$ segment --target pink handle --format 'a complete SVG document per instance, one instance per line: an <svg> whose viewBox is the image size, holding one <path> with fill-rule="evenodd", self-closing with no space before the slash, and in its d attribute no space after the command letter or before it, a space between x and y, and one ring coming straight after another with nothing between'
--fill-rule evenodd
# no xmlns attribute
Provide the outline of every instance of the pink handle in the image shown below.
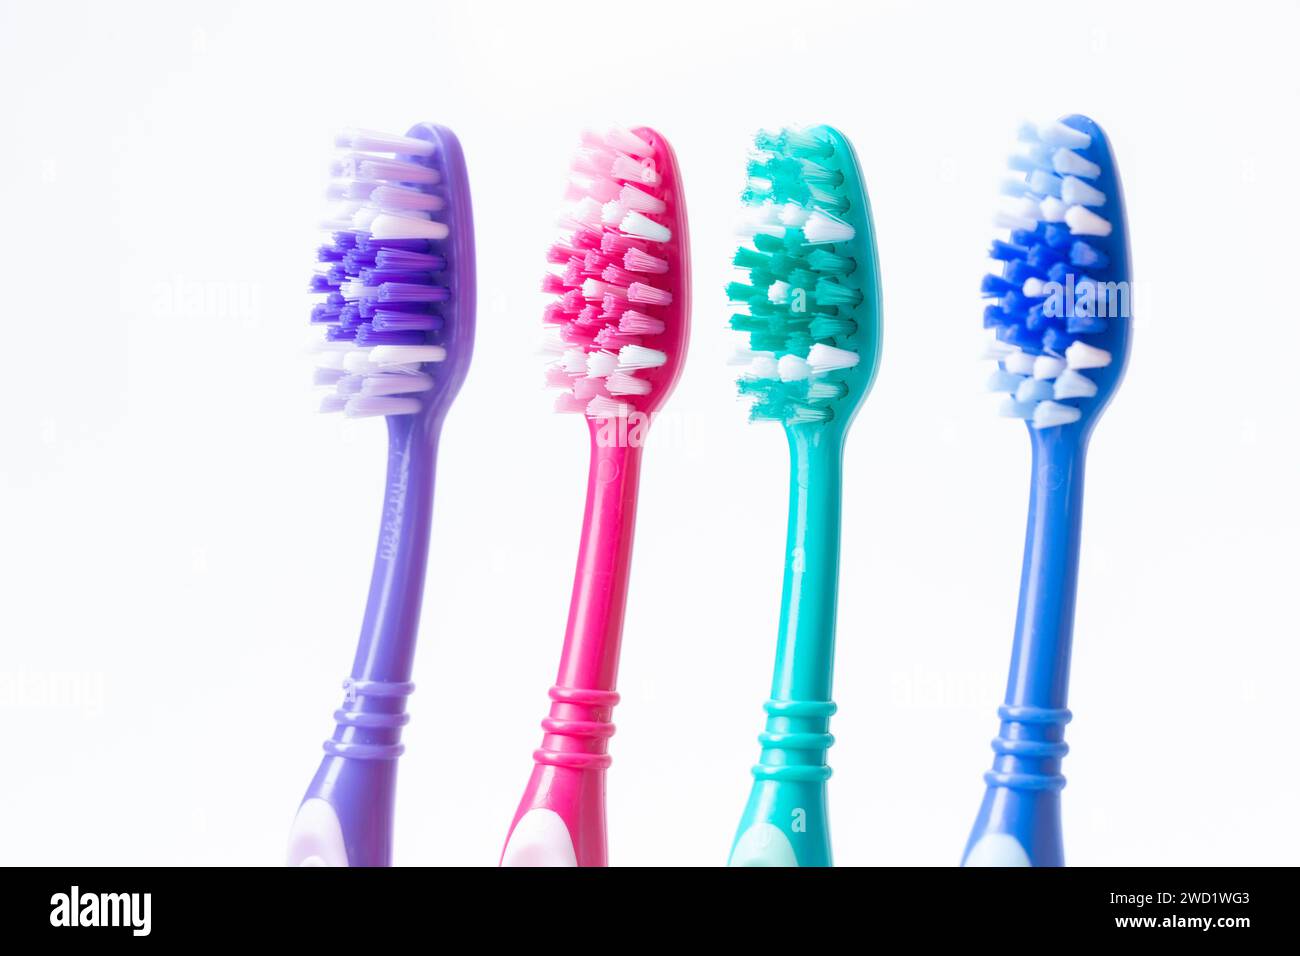
<svg viewBox="0 0 1300 956"><path fill-rule="evenodd" d="M565 642L556 684L549 692L552 702L549 716L541 722L545 734L540 748L534 752L535 767L511 826L511 832L530 809L549 809L559 815L567 826L579 866L607 866L604 796L605 770L609 766L608 741L615 729L610 719L618 697L615 688L630 568L641 457L641 446L606 445L596 439L602 423L590 419L592 446L586 510Z"/></svg>

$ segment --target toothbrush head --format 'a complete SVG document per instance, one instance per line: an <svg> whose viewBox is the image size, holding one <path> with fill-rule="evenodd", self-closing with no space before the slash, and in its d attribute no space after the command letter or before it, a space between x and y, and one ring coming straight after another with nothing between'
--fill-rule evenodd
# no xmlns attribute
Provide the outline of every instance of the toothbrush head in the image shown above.
<svg viewBox="0 0 1300 956"><path fill-rule="evenodd" d="M1004 186L1005 204L996 225L1010 230L1009 241L995 239L989 256L1002 264L1000 274L985 275L981 291L990 302L985 307L984 326L994 332L989 355L999 363L989 383L990 390L1008 394L1000 409L1004 416L1024 419L1032 429L1078 428L1086 435L1110 399L1122 376L1129 350L1131 285L1127 231L1122 192L1109 142L1100 127L1086 117L1074 115L1055 122L1021 127L1023 150L1011 158L1014 177Z"/></svg>
<svg viewBox="0 0 1300 956"><path fill-rule="evenodd" d="M738 391L752 400L751 420L779 420L787 426L847 425L873 383L878 368L881 342L881 297L876 242L869 204L854 150L846 137L833 127L821 126L759 133L748 169L748 187L742 195L747 215L741 233L748 238L735 253L734 264L748 275L726 287L728 298L737 310L730 325L748 338L731 362L742 367Z"/></svg>
<svg viewBox="0 0 1300 956"><path fill-rule="evenodd" d="M461 145L448 128L422 123L403 136L359 130L344 131L335 140L342 152L335 162L328 196L336 203L325 226L330 235L318 251L319 264L309 289L319 297L310 320L326 329L319 355L316 383L329 389L321 404L322 411L340 411L351 418L444 413L465 378L473 346L475 306L474 238L467 176Z"/></svg>
<svg viewBox="0 0 1300 956"><path fill-rule="evenodd" d="M551 360L546 369L547 385L561 390L556 402L556 411L582 413L595 422L655 412L679 378L688 336L690 295L688 234L683 194L675 156L667 141L653 129L640 127L586 134L573 160L563 226L567 234L549 249L548 260L554 268L543 278L543 291L554 296L544 314Z"/></svg>

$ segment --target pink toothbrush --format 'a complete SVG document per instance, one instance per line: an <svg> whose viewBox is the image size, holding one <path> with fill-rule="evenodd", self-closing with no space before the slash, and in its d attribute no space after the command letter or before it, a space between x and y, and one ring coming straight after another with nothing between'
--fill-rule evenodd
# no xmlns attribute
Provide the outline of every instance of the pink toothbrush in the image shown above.
<svg viewBox="0 0 1300 956"><path fill-rule="evenodd" d="M674 387L686 348L690 299L687 222L677 164L668 142L652 129L642 127L586 136L573 162L566 224L572 232L549 250L548 260L559 268L544 279L543 291L559 296L544 312L557 357L547 370L547 383L563 390L556 403L557 411L585 413L592 440L586 509L565 640L541 747L534 752L534 769L509 831L501 866L607 866L604 789L612 711L619 698L615 688L632 548L642 445L651 417Z"/></svg>

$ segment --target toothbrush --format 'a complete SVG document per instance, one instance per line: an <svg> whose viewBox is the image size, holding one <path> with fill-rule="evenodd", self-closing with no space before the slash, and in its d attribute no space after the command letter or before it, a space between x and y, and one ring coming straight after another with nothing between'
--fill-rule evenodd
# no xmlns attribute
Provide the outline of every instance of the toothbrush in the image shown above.
<svg viewBox="0 0 1300 956"><path fill-rule="evenodd" d="M475 305L474 239L466 168L460 144L447 128L423 123L402 136L349 130L336 143L346 150L335 165L330 194L339 203L326 227L333 234L319 252L320 266L310 289L322 297L311 316L326 332L316 384L330 387L321 408L351 417L384 416L388 422L388 463L381 525L366 610L354 663L323 759L299 809L289 838L288 861L291 865L382 866L390 865L397 761L403 750L400 737L406 714L428 551L438 437L446 414L466 375L473 344Z"/></svg>
<svg viewBox="0 0 1300 956"><path fill-rule="evenodd" d="M677 382L687 344L690 296L687 221L677 163L668 142L656 131L642 127L587 135L573 162L565 238L551 248L547 259L556 267L543 281L543 291L558 297L544 311L555 359L546 370L547 384L560 389L556 410L584 414L592 441L586 507L565 641L541 745L534 753L534 769L511 825L500 861L502 866L607 866L604 793L612 710L618 701L616 675L628 582L643 439L651 419Z"/></svg>
<svg viewBox="0 0 1300 956"><path fill-rule="evenodd" d="M842 460L846 431L877 375L881 338L881 299L875 235L868 201L854 150L845 136L829 126L759 134L745 194L753 243L740 246L733 262L750 276L727 286L728 298L744 310L731 318L731 326L749 337L734 361L743 367L739 393L752 399L751 420L776 420L783 425L792 459L784 579L774 675L751 793L731 850L729 866L830 866L832 861L826 801L830 717L837 709L831 698L838 573Z"/></svg>
<svg viewBox="0 0 1300 956"><path fill-rule="evenodd" d="M1064 862L1060 817L1061 763L1066 753L1067 693L1079 549L1085 456L1090 433L1121 380L1129 348L1130 269L1123 198L1111 149L1103 131L1091 119L1077 115L1021 131L1026 148L1011 161L1017 176L1006 188L1008 205L997 224L1010 230L1010 242L994 240L991 257L1002 262L1001 275L986 275L981 291L990 299L983 324L996 332L991 355L999 360L989 388L1007 394L1001 414L1027 421L1032 450L1030 504L1017 619L1008 684L984 799L964 854L965 866L1062 866Z"/></svg>

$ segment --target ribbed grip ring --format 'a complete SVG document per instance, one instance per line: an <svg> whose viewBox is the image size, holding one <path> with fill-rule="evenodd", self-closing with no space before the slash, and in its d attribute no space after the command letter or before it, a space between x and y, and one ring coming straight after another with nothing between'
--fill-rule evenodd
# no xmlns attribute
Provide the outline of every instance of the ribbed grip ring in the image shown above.
<svg viewBox="0 0 1300 956"><path fill-rule="evenodd" d="M553 702L551 715L542 720L541 725L546 735L542 746L533 752L533 759L539 764L582 770L605 770L613 761L606 751L608 738L615 734L615 724L605 719L621 698L615 691L554 686L547 693ZM559 738L564 747L548 746L549 738Z"/></svg>
<svg viewBox="0 0 1300 956"><path fill-rule="evenodd" d="M355 728L362 731L393 731L394 735L409 722L409 715L404 712L368 711L357 706L361 698L402 699L414 692L414 682L389 682L348 678L343 681L344 705L333 714L336 724L344 728ZM371 743L347 740L341 741L330 738L324 742L323 748L329 755L362 760L386 760L399 758L405 750L401 742L384 743Z"/></svg>
<svg viewBox="0 0 1300 956"><path fill-rule="evenodd" d="M770 699L762 705L768 716L768 728L772 727L774 718L783 721L782 730L767 729L757 737L763 750L760 762L751 769L755 779L809 782L824 782L832 776L832 769L824 763L825 753L835 742L833 735L825 731L790 727L792 721L822 722L822 727L836 711L838 707L833 701L790 701ZM784 761L793 752L812 762L790 762L769 763L769 752L773 752L770 759Z"/></svg>
<svg viewBox="0 0 1300 956"><path fill-rule="evenodd" d="M984 776L986 784L1015 790L1032 791L1058 791L1066 786L1066 778L1056 768L1070 749L1064 741L1041 738L1063 735L1064 727L1073 717L1069 709L1011 705L1002 705L997 712L1002 725L999 735L990 743L997 758L1008 758L1015 770L989 770ZM1048 773L1022 762L1044 761L1052 768Z"/></svg>

